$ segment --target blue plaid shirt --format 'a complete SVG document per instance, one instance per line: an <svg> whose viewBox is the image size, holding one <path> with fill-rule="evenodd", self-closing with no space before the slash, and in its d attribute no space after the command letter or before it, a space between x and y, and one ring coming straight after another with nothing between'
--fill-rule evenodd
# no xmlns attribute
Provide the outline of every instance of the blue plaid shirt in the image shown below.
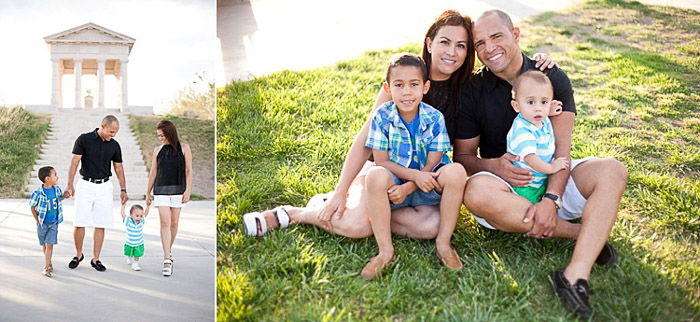
<svg viewBox="0 0 700 322"><path fill-rule="evenodd" d="M43 186L41 186L33 192L30 198L29 203L31 207L35 207L35 209L39 217L40 224L43 224L48 208L48 199L46 195L43 190ZM57 223L60 224L63 220L62 208L62 204L61 200L63 193L58 184L53 186L57 199L58 197L57 210Z"/></svg>
<svg viewBox="0 0 700 322"><path fill-rule="evenodd" d="M378 108L372 118L371 125L365 145L366 147L383 151L388 151L390 160L408 169L414 152L414 148L409 131L402 121L397 108L393 101L389 101ZM421 170L427 161L428 152L451 151L451 147L442 113L422 101L419 106L419 127L415 137L416 145L416 154L419 167ZM448 165L452 161L444 152L440 163Z"/></svg>

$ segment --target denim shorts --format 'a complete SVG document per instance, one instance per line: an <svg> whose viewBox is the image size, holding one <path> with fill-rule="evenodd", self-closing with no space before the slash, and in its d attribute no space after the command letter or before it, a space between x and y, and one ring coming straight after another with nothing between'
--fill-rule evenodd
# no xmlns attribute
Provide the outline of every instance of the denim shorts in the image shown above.
<svg viewBox="0 0 700 322"><path fill-rule="evenodd" d="M57 222L50 223L46 223L41 224L37 224L37 233L40 245L49 244L57 244L58 224Z"/></svg>
<svg viewBox="0 0 700 322"><path fill-rule="evenodd" d="M437 193L434 189L428 192L424 192L419 188L415 191L407 196L403 202L399 204L395 204L391 203L390 206L392 210L401 208L406 207L413 207L417 206L426 205L432 206L435 205L439 205L441 200L441 195ZM396 175L392 173L392 177L396 185L400 185L404 183L408 182L408 180L400 179Z"/></svg>

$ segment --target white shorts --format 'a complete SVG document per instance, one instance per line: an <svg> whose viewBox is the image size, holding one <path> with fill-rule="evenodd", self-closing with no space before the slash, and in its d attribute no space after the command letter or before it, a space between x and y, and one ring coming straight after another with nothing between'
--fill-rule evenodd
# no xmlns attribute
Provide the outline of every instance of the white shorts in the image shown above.
<svg viewBox="0 0 700 322"><path fill-rule="evenodd" d="M112 182L107 182L99 184L89 182L82 179L79 179L75 188L75 205L76 213L74 223L74 227L87 227L91 226L97 228L105 228L113 224L113 186Z"/></svg>
<svg viewBox="0 0 700 322"><path fill-rule="evenodd" d="M558 217L564 220L570 220L582 217L583 209L587 200L581 194L576 186L572 176L569 176L564 192L561 198L562 206L557 212ZM505 184L514 194L515 192L512 186L504 180L493 173L483 171L475 174L472 177L480 175L487 175L496 178ZM598 158L591 156L580 159L571 160L571 165L570 170L573 170L577 166L589 160ZM490 229L496 229L484 219L475 215L472 216L483 226Z"/></svg>
<svg viewBox="0 0 700 322"><path fill-rule="evenodd" d="M153 207L164 206L175 208L182 208L186 205L182 201L183 195L154 195L154 199L153 203Z"/></svg>

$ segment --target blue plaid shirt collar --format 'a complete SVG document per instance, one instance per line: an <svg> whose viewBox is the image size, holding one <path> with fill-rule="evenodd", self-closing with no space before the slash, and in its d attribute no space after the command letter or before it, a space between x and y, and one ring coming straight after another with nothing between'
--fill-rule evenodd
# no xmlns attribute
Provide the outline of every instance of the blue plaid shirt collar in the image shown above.
<svg viewBox="0 0 700 322"><path fill-rule="evenodd" d="M436 116L435 113L430 113L427 107L428 105L421 101L419 104L418 112L419 120L419 130L421 133L425 131L429 125L435 122L439 116ZM402 122L400 114L396 105L392 100L391 102L391 107L388 116L392 123L396 127L400 127L406 129L406 125Z"/></svg>

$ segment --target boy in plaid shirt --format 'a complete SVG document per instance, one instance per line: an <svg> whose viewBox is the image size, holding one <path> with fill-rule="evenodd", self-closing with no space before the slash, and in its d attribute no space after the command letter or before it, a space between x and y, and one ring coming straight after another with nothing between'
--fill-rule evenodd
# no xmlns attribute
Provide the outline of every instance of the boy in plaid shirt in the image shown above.
<svg viewBox="0 0 700 322"><path fill-rule="evenodd" d="M368 280L376 279L382 269L394 260L394 251L391 238L391 210L406 207L422 207L439 205L441 216L436 241L436 253L444 265L452 269L460 269L462 264L456 252L451 246L451 238L461 206L466 180L466 172L460 164L452 163L446 152L452 150L442 113L421 101L430 86L427 68L422 58L412 54L399 54L390 59L384 89L393 99L381 106L374 112L368 137L365 146L371 148L376 165L369 170L365 178L370 221L375 238L379 247L379 254L370 260L361 273L361 277Z"/></svg>
<svg viewBox="0 0 700 322"><path fill-rule="evenodd" d="M63 192L57 184L58 180L56 170L50 166L46 166L39 169L38 174L38 178L43 184L32 193L30 200L31 211L36 222L37 226L37 233L40 245L42 246L45 257L45 265L41 273L48 277L52 277L53 266L51 260L52 259L53 245L57 244L58 225L63 221L62 204Z"/></svg>

